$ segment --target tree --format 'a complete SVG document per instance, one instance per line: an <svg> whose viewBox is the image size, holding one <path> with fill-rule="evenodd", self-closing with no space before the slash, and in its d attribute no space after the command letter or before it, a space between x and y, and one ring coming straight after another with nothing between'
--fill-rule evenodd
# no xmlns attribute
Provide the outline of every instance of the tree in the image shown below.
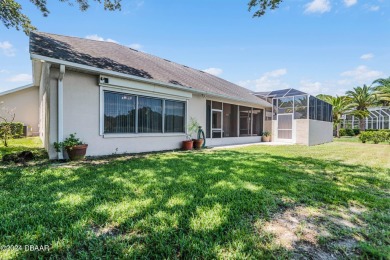
<svg viewBox="0 0 390 260"><path fill-rule="evenodd" d="M250 12L253 8L257 7L259 8L253 15L253 17L260 17L264 15L268 9L272 10L276 9L283 0L251 0L248 4L249 8L248 8Z"/></svg>
<svg viewBox="0 0 390 260"><path fill-rule="evenodd" d="M371 86L363 85L363 87L355 87L352 91L348 91L347 90L346 95L351 98L352 104L355 109L352 113L355 117L359 118L359 126L361 131L365 131L365 119L369 116L369 112L367 108L376 104L377 102L377 98Z"/></svg>
<svg viewBox="0 0 390 260"><path fill-rule="evenodd" d="M12 137L12 124L15 119L15 114L14 109L8 108L10 107L5 106L3 102L1 102L0 105L1 105L0 112L0 120L2 121L0 124L0 135L3 140L4 147L8 147L8 139Z"/></svg>
<svg viewBox="0 0 390 260"><path fill-rule="evenodd" d="M374 92L377 96L379 101L381 102L383 106L388 106L390 103L390 77L386 78L382 78L378 79L373 82L373 85L377 84L374 88L375 92Z"/></svg>
<svg viewBox="0 0 390 260"><path fill-rule="evenodd" d="M22 5L16 0L0 0L0 19L7 28L14 28L18 30L23 29L23 30L27 36L31 31L36 30L28 16L22 13ZM99 3L104 2L104 9L111 11L117 10L121 10L121 0L90 0ZM38 8L44 17L48 16L49 12L47 5L46 0L30 0L30 2ZM61 2L66 2L70 5L76 3L79 7L81 11L86 11L90 7L89 0L58 0Z"/></svg>
<svg viewBox="0 0 390 260"><path fill-rule="evenodd" d="M316 97L332 105L332 112L333 122L336 129L336 137L340 138L340 131L342 116L347 114L350 113L353 108L353 105L350 98L346 96L338 96L334 97L329 95L325 95L321 94Z"/></svg>

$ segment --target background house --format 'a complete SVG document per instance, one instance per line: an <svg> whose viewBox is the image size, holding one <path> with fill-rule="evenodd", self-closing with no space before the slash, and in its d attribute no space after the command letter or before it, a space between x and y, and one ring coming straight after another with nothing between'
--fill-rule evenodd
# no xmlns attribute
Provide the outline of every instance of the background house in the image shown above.
<svg viewBox="0 0 390 260"><path fill-rule="evenodd" d="M26 127L27 132L26 135L31 136L38 135L39 131L39 98L38 100L39 92L39 87L32 84L22 86L11 90L0 93L0 99L1 105L13 110L15 114L15 118L14 122L22 122Z"/></svg>

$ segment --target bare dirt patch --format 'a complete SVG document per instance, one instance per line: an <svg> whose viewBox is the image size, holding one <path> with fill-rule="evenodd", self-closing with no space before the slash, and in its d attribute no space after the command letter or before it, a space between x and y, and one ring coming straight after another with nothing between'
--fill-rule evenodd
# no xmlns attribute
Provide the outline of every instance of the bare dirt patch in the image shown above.
<svg viewBox="0 0 390 260"><path fill-rule="evenodd" d="M302 259L306 258L315 259L337 259L341 257L351 257L356 256L358 239L351 237L339 237L336 230L357 230L365 224L358 216L367 210L362 207L354 206L345 210L335 211L300 206L288 209L282 213L275 214L272 220L259 227L261 231L272 235L274 243L292 252L293 259ZM320 243L320 239L329 242Z"/></svg>
<svg viewBox="0 0 390 260"><path fill-rule="evenodd" d="M91 231L98 237L115 237L121 234L119 230L114 226L110 226L102 227L95 225L94 224L91 228Z"/></svg>

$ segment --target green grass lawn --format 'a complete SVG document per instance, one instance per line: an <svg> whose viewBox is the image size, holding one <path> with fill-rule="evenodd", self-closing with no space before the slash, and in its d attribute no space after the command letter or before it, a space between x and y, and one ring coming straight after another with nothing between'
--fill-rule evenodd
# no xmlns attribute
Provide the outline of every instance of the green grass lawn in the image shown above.
<svg viewBox="0 0 390 260"><path fill-rule="evenodd" d="M16 153L21 152L27 150L33 152L34 156L38 158L46 158L47 156L46 152L42 149L42 143L39 137L29 137L31 138L10 139L8 142L8 147L5 147L1 141L0 146L0 160L4 154L11 153Z"/></svg>
<svg viewBox="0 0 390 260"><path fill-rule="evenodd" d="M49 252L31 252L23 250L0 250L0 259L46 257L77 259L104 258L253 258L316 258L320 256L386 258L390 257L390 145L377 145L342 142L333 143L312 147L298 146L257 146L220 150L206 150L198 152L174 152L89 160L81 163L49 163L25 167L12 165L2 166L0 176L0 245L50 245Z"/></svg>

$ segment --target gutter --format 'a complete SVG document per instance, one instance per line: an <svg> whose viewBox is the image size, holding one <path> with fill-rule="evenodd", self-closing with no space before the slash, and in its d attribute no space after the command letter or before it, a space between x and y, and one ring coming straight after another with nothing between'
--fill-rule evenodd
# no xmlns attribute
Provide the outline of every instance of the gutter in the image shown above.
<svg viewBox="0 0 390 260"><path fill-rule="evenodd" d="M60 68L58 80L57 99L57 114L58 112L57 121L57 142L59 143L63 141L63 91L63 81L65 73L65 65L60 64ZM58 155L58 159L63 159L63 155L62 151L57 153L57 157Z"/></svg>
<svg viewBox="0 0 390 260"><path fill-rule="evenodd" d="M151 79L147 79L140 77L118 72L113 71L104 69L97 68L95 67L62 60L34 54L30 54L30 58L33 60L45 60L43 61L54 63L71 67L99 74L103 74L113 76L115 76L140 82L152 84L156 85L170 88L177 89L193 93L208 96L225 99L238 102L243 102L247 104L255 105L256 106L271 107L273 105L259 98L259 103L248 102L247 100L239 98L233 98L229 96L217 94L210 92L201 91L190 87L184 87Z"/></svg>

